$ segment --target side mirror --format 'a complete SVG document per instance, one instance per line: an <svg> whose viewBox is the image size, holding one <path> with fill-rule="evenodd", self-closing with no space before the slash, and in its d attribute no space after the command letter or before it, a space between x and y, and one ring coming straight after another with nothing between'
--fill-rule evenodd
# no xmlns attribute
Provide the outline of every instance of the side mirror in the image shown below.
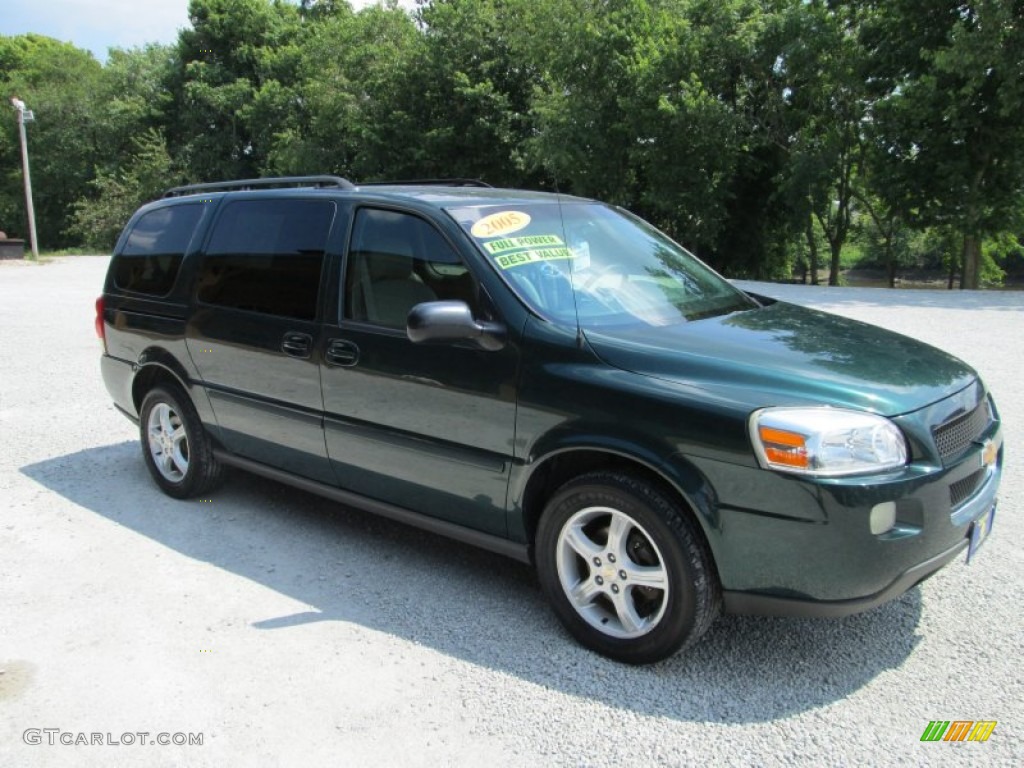
<svg viewBox="0 0 1024 768"><path fill-rule="evenodd" d="M495 351L502 349L506 342L506 328L500 323L476 321L467 303L460 301L435 301L415 305L410 311L407 318L407 334L409 339L415 343L466 340L472 341L484 350Z"/></svg>

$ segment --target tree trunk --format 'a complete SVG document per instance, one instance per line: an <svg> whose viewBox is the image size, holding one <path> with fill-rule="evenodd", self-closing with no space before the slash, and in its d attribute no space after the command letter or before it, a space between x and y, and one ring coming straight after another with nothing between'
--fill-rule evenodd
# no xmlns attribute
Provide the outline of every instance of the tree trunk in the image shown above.
<svg viewBox="0 0 1024 768"><path fill-rule="evenodd" d="M816 240L814 230L814 217L812 215L808 217L806 231L806 236L809 252L809 256L811 275L811 281L812 285L819 285L819 258Z"/></svg>
<svg viewBox="0 0 1024 768"><path fill-rule="evenodd" d="M980 281L981 253L980 241L975 235L965 235L963 243L963 264L960 289L979 289Z"/></svg>
<svg viewBox="0 0 1024 768"><path fill-rule="evenodd" d="M890 209L887 214L884 226L876 209L869 197L855 194L855 198L860 201L869 214L877 230L882 234L884 241L884 261L887 271L889 288L895 288L897 272L897 260L894 254L893 242L897 228L898 216Z"/></svg>
<svg viewBox="0 0 1024 768"><path fill-rule="evenodd" d="M956 268L956 263L953 259L949 259L950 263L947 284L947 290L954 290L954 283L957 269Z"/></svg>
<svg viewBox="0 0 1024 768"><path fill-rule="evenodd" d="M849 208L844 209L840 208L833 219L825 220L821 215L817 215L818 220L829 244L830 250L829 273L829 286L839 286L840 257L843 244L849 229Z"/></svg>
<svg viewBox="0 0 1024 768"><path fill-rule="evenodd" d="M839 279L840 259L842 244L838 239L830 240L830 250L831 254L829 280L829 286L838 286L840 283Z"/></svg>
<svg viewBox="0 0 1024 768"><path fill-rule="evenodd" d="M891 231L885 238L885 257L888 273L888 287L895 288L897 265L893 254L892 239Z"/></svg>

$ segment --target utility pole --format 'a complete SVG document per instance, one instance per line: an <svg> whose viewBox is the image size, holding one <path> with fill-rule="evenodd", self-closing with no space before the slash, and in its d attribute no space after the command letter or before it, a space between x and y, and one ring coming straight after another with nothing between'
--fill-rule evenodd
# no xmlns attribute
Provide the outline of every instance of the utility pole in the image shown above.
<svg viewBox="0 0 1024 768"><path fill-rule="evenodd" d="M25 103L16 97L12 97L10 101L17 111L25 193L26 207L29 229L32 257L37 260L39 256L37 240L35 217L32 193L26 130L24 123L34 121L34 115L32 111L27 109Z"/></svg>

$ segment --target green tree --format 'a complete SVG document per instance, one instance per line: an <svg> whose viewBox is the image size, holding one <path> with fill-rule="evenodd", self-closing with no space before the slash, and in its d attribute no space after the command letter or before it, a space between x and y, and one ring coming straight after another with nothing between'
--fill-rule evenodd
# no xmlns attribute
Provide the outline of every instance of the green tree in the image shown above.
<svg viewBox="0 0 1024 768"><path fill-rule="evenodd" d="M299 7L279 0L189 0L190 27L180 31L177 47L177 67L168 84L174 99L168 131L169 144L174 154L181 157L191 177L199 179L243 178L259 175L267 166L275 134L289 119L295 100L293 89L300 52L295 42L303 30Z"/></svg>
<svg viewBox="0 0 1024 768"><path fill-rule="evenodd" d="M857 190L857 179L863 160L862 126L870 108L870 101L862 75L863 51L858 37L859 9L855 4L841 4L819 0L808 0L790 5L785 14L786 26L777 67L784 79L788 121L792 132L788 145L789 166L779 180L782 189L804 213L804 232L813 262L817 261L816 230L824 234L829 250L829 285L839 285L842 250L851 233ZM812 265L812 281L817 282L817 266Z"/></svg>
<svg viewBox="0 0 1024 768"><path fill-rule="evenodd" d="M297 102L290 121L275 136L270 160L273 171L292 173L328 172L361 179L418 175L417 169L427 151L421 140L422 127L412 76L424 40L408 14L394 7L370 6L355 14L341 6L314 24L302 42L297 71Z"/></svg>
<svg viewBox="0 0 1024 768"><path fill-rule="evenodd" d="M783 160L773 122L778 106L773 90L778 80L773 69L777 54L769 40L778 3L747 0L553 0L524 10L524 53L541 72L533 103L537 130L527 142L528 156L564 189L626 205L652 221L728 273L766 276L790 261L784 233L790 216L785 201L773 194L773 180Z"/></svg>
<svg viewBox="0 0 1024 768"><path fill-rule="evenodd" d="M31 34L13 37L0 37L0 88L6 101L11 96L18 96L33 110L36 120L27 126L34 202L40 246L50 248L72 244L65 230L71 203L85 193L97 160L104 152L107 138L96 118L103 107L102 68L90 53L44 36ZM27 230L23 191L19 140L14 112L7 108L0 129L0 165L4 170L0 178L0 227L10 235L25 234Z"/></svg>
<svg viewBox="0 0 1024 768"><path fill-rule="evenodd" d="M105 140L97 157L97 172L113 172L122 167L137 151L137 139L151 130L163 133L173 106L173 97L166 87L178 64L176 46L149 44L135 49L112 49L102 71L99 102L94 118L95 124Z"/></svg>
<svg viewBox="0 0 1024 768"><path fill-rule="evenodd" d="M862 39L867 48L868 80L876 94L870 125L872 137L888 160L879 173L878 195L889 198L893 207L904 206L915 225L954 227L962 237L961 288L979 288L982 275L981 245L985 238L1011 228L1024 210L1024 71L1021 66L1024 38L1020 0L872 0L868 20L862 27Z"/></svg>
<svg viewBox="0 0 1024 768"><path fill-rule="evenodd" d="M539 72L531 107L538 129L525 143L530 163L552 179L557 187L583 195L598 197L628 206L637 203L637 181L629 155L635 139L625 99L635 88L629 62L648 35L653 20L650 5L642 0L611 0L607 4L586 0L552 0L523 8L523 23L515 39L519 57L532 62Z"/></svg>
<svg viewBox="0 0 1024 768"><path fill-rule="evenodd" d="M519 0L437 0L422 4L415 16L423 35L423 44L417 47L406 95L412 100L403 106L406 112L419 116L421 132L419 140L424 150L418 173L428 176L451 177L479 177L497 185L517 186L540 183L542 175L529 173L522 148L533 128L530 106L537 77L536 63L518 53L518 39L522 32L523 13L530 4Z"/></svg>
<svg viewBox="0 0 1024 768"><path fill-rule="evenodd" d="M81 244L107 252L112 250L122 229L135 210L142 204L159 197L167 188L180 181L180 171L176 172L162 135L152 127L132 140L133 150L119 170L101 173L90 184L90 194L77 200L73 205L68 231Z"/></svg>
<svg viewBox="0 0 1024 768"><path fill-rule="evenodd" d="M888 286L895 287L898 267L901 261L906 261L907 245L907 232L901 217L896 209L885 205L883 201L859 187L855 193L862 209L866 211L871 224L869 236L872 250L877 253L877 260L885 267Z"/></svg>

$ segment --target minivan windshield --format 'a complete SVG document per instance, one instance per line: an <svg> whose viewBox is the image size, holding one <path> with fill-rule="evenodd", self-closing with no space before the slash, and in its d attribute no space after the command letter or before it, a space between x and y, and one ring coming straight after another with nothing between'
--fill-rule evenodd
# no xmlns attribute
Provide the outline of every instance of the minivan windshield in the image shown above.
<svg viewBox="0 0 1024 768"><path fill-rule="evenodd" d="M448 208L448 212L469 234L486 258L519 296L540 315L555 321L594 329L626 325L665 326L757 307L749 298L668 237L635 216L603 204L573 201L512 204Z"/></svg>

